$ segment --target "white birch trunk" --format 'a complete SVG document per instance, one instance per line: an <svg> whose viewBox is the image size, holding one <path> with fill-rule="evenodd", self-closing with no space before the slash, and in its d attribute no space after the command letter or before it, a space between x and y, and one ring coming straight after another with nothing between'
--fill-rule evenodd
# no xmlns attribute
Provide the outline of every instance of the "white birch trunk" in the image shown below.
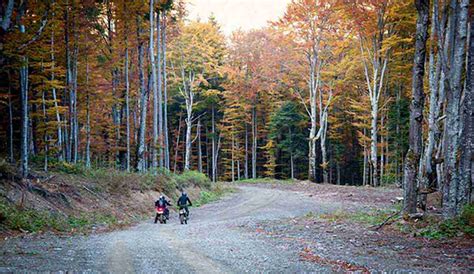
<svg viewBox="0 0 474 274"><path fill-rule="evenodd" d="M169 134L168 129L168 105L167 82L167 73L166 69L167 65L166 56L166 18L166 12L163 15L163 28L162 32L163 36L162 41L163 63L163 86L164 104L163 111L164 109L163 117L164 143L165 166L169 171L170 167Z"/></svg>
<svg viewBox="0 0 474 274"><path fill-rule="evenodd" d="M145 143L146 128L147 106L148 102L147 93L145 86L144 66L143 61L143 41L138 41L138 68L139 72L140 92L140 114L138 135L137 150L137 169L139 172L143 172L146 170L145 149L146 144ZM137 31L138 39L140 40L142 30L138 26ZM138 19L137 25L141 23Z"/></svg>
<svg viewBox="0 0 474 274"><path fill-rule="evenodd" d="M20 86L22 107L21 122L22 120L21 135L21 161L20 168L22 177L25 178L29 175L28 156L28 131L29 124L28 101L28 59L25 55L21 57L20 78ZM25 32L25 26L20 24L20 31L23 35Z"/></svg>
<svg viewBox="0 0 474 274"><path fill-rule="evenodd" d="M185 75L184 67L182 69L183 88L181 90L182 94L185 99L186 109L186 117L185 121L186 123L185 160L184 170L186 171L190 170L191 155L192 143L192 129L193 115L194 93L193 89L194 77L195 77L193 72L190 72L188 76Z"/></svg>

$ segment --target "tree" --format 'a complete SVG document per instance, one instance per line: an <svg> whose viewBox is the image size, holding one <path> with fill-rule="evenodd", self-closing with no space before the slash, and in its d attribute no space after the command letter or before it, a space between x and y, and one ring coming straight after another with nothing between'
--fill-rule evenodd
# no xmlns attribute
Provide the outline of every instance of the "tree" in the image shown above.
<svg viewBox="0 0 474 274"><path fill-rule="evenodd" d="M208 80L217 74L221 64L218 56L223 56L224 44L224 39L218 28L210 23L191 22L190 24L181 26L179 35L171 42L171 46L172 50L169 51L170 61L172 65L172 70L175 80L174 84L185 101L186 116L185 121L186 125L185 150L185 160L184 169L188 171L191 167L192 125L196 120L193 110L196 103L195 99L202 90L202 87L208 85Z"/></svg>
<svg viewBox="0 0 474 274"><path fill-rule="evenodd" d="M422 128L424 101L424 89L423 80L425 72L426 44L428 33L429 11L429 0L416 0L415 3L418 14L416 29L416 34L415 51L413 73L412 100L410 108L410 123L409 146L409 150L406 157L404 180L404 212L409 214L416 212L417 195L418 171L419 162L421 157L422 149Z"/></svg>
<svg viewBox="0 0 474 274"><path fill-rule="evenodd" d="M285 102L279 110L273 114L269 123L269 138L275 143L278 150L287 154L284 156L278 157L282 160L278 163L283 174L281 176L293 179L295 179L297 174L299 173L297 169L297 161L306 155L307 147L305 145L306 139L305 135L306 135L304 127L305 121L305 117L298 108L297 103L290 101L289 102ZM289 170L288 167L288 159L289 161Z"/></svg>
<svg viewBox="0 0 474 274"><path fill-rule="evenodd" d="M328 111L332 98L332 89L323 82L322 74L332 56L331 53L333 49L331 43L331 39L337 39L338 34L336 30L337 25L335 9L336 1L310 1L303 0L291 2L284 16L277 24L281 31L290 34L298 44L297 47L302 53L306 59L307 70L308 96L299 95L303 104L308 105L306 108L310 119L311 125L309 136L309 164L308 171L309 180L316 181L316 172L317 166L316 155L317 148L315 147L319 138L322 156L323 179L324 183L328 183L327 162L326 136L327 132ZM298 93L300 89L295 89Z"/></svg>

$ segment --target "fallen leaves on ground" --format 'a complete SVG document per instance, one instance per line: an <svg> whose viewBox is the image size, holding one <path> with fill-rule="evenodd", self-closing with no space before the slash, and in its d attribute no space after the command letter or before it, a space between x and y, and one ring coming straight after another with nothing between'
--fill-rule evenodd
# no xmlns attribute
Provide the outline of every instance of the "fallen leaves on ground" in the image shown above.
<svg viewBox="0 0 474 274"><path fill-rule="evenodd" d="M342 270L352 272L370 273L370 271L364 266L362 266L354 264L341 260L333 260L325 258L322 257L313 253L311 249L306 247L303 250L299 255L302 260L307 261L308 261L322 265L326 265L330 266L335 270L337 271Z"/></svg>

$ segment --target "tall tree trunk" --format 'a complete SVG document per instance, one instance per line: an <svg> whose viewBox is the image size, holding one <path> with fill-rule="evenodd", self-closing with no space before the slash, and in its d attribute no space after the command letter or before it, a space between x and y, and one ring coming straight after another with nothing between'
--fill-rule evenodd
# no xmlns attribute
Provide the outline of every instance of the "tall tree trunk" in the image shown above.
<svg viewBox="0 0 474 274"><path fill-rule="evenodd" d="M25 178L29 175L28 156L28 146L29 124L28 101L28 58L25 54L21 57L20 78L20 87L22 107L21 122L22 120L21 135L21 157L20 168L22 177ZM20 24L20 31L23 35L25 32L25 26Z"/></svg>
<svg viewBox="0 0 474 274"><path fill-rule="evenodd" d="M462 76L465 65L466 52L465 47L467 39L467 23L469 0L462 0L459 2L456 0L452 0L449 8L448 39L452 42L448 48L448 56L443 56L442 61L442 67L448 81L446 97L446 118L445 127L444 162L445 172L444 170L443 205L443 213L445 217L453 217L459 214L464 201L460 183L459 163L460 157L460 133L462 128L460 108L462 89ZM439 50L442 54L444 50Z"/></svg>
<svg viewBox="0 0 474 274"><path fill-rule="evenodd" d="M90 99L89 78L89 67L88 58L86 55L86 108L86 167L89 168L91 167L90 142L91 144L91 135L90 114Z"/></svg>
<svg viewBox="0 0 474 274"><path fill-rule="evenodd" d="M206 133L205 134L205 146L206 158L205 156L206 162L206 176L207 174L208 178L212 178L211 175L211 168L210 170L211 165L210 161L210 157L209 157L212 153L209 152L209 134L210 136L209 130L207 126L205 126Z"/></svg>
<svg viewBox="0 0 474 274"><path fill-rule="evenodd" d="M140 26L141 22L139 18L137 21L138 57L138 68L139 72L140 94L140 114L138 135L137 150L137 170L143 173L146 169L145 156L145 150L146 142L145 144L146 126L147 109L148 101L147 91L145 88L144 61L143 63L144 51L144 44L141 40L141 33L142 31Z"/></svg>
<svg viewBox="0 0 474 274"><path fill-rule="evenodd" d="M317 93L319 82L319 70L317 66L318 62L317 56L314 52L313 55L308 57L310 65L310 80L309 84L310 102L310 108L308 112L310 116L311 125L308 144L309 144L308 167L308 180L315 182L317 181L316 174L316 148L317 122L316 118L317 114Z"/></svg>
<svg viewBox="0 0 474 274"><path fill-rule="evenodd" d="M363 184L364 186L368 185L368 159L367 146L365 141L362 142L364 142L363 145L364 159L363 164ZM363 131L363 135L366 136L366 130L364 127Z"/></svg>
<svg viewBox="0 0 474 274"><path fill-rule="evenodd" d="M150 5L149 10L150 18L149 47L149 55L151 67L151 71L152 79L151 81L153 89L153 133L152 156L152 165L153 171L156 175L158 164L158 153L157 149L159 145L158 142L158 106L161 100L158 97L158 91L157 74L155 58L154 35L154 13L154 1L150 0Z"/></svg>
<svg viewBox="0 0 474 274"><path fill-rule="evenodd" d="M372 186L379 186L378 174L378 120L380 96L384 82L384 78L389 57L389 53L388 49L383 52L383 44L384 36L390 35L390 31L385 29L385 23L384 12L379 12L377 20L378 22L377 31L369 40L359 35L360 50L362 54L362 60L364 71L371 107L371 127L370 136L371 140L370 147L370 165Z"/></svg>
<svg viewBox="0 0 474 274"><path fill-rule="evenodd" d="M182 123L182 117L180 113L178 125L178 130L176 138L175 152L174 157L174 162L173 173L176 173L177 169L177 165L179 150L179 146L180 138Z"/></svg>
<svg viewBox="0 0 474 274"><path fill-rule="evenodd" d="M166 13L163 13L163 29L162 33L163 37L162 39L163 65L163 84L164 104L163 111L164 109L163 117L164 117L163 121L164 139L164 146L165 166L169 171L170 167L169 135L168 128L168 106L167 83L167 75L166 66L167 68L166 53Z"/></svg>
<svg viewBox="0 0 474 274"><path fill-rule="evenodd" d="M184 90L186 106L186 120L185 118L186 126L185 153L185 157L184 170L186 171L190 170L191 165L192 133L193 111L194 98L194 94L192 84L194 81L194 77L193 73L190 73L189 77L189 81L187 84L185 79L184 82ZM186 76L185 75L184 69L182 69L183 80Z"/></svg>
<svg viewBox="0 0 474 274"><path fill-rule="evenodd" d="M328 174L328 170L329 164L327 154L327 140L328 114L329 108L332 98L332 88L330 87L329 95L325 104L323 101L322 90L319 90L319 102L318 100L319 108L319 112L320 128L316 137L314 138L316 139L320 138L320 146L322 159L323 179L323 183L328 184L329 182Z"/></svg>
<svg viewBox="0 0 474 274"><path fill-rule="evenodd" d="M372 120L371 121L371 134L370 155L370 159L371 169L372 171L371 176L372 186L377 186L378 184L378 171L377 173L378 168L377 147L378 128L377 125L378 107L378 103L372 103L371 116Z"/></svg>
<svg viewBox="0 0 474 274"><path fill-rule="evenodd" d="M437 59L435 63L435 54L434 50L436 30L434 23L431 27L430 42L429 71L429 79L430 97L429 104L428 127L428 134L424 152L423 164L421 174L420 182L425 189L433 187L436 180L436 170L433 161L436 141L439 137L440 133L438 121L441 111L440 101L443 102L439 88L439 84L441 72L441 67L439 58L439 54L437 54ZM433 12L432 21L434 22L434 17L438 15Z"/></svg>
<svg viewBox="0 0 474 274"><path fill-rule="evenodd" d="M213 166L214 170L214 176L213 181L216 182L218 177L218 161L219 153L221 145L221 135L219 135L218 138L216 152L216 156L214 160Z"/></svg>
<svg viewBox="0 0 474 274"><path fill-rule="evenodd" d="M186 171L190 170L191 160L191 152L192 144L191 140L192 130L192 103L188 103L190 104L187 104L187 116L185 120L186 124L185 151L185 157L184 170Z"/></svg>
<svg viewBox="0 0 474 274"><path fill-rule="evenodd" d="M234 135L232 132L231 145L231 181L234 182L235 182L235 178L234 163L235 162L234 157Z"/></svg>
<svg viewBox="0 0 474 274"><path fill-rule="evenodd" d="M289 126L289 131L290 149L290 177L291 179L295 179L294 174L294 162L293 151L292 134L291 126Z"/></svg>
<svg viewBox="0 0 474 274"><path fill-rule="evenodd" d="M164 167L164 134L163 129L164 131L163 124L163 101L162 78L162 72L161 67L162 69L161 52L162 47L161 38L162 36L161 31L160 12L158 11L156 20L157 24L156 29L157 27L157 58L156 60L158 88L158 130L159 152L159 167L162 168Z"/></svg>
<svg viewBox="0 0 474 274"><path fill-rule="evenodd" d="M234 141L236 149L237 155L236 163L237 173L236 172L237 176L237 180L240 181L240 156L237 156L240 154L238 154L240 150L239 146L239 142L235 140L235 136L234 139Z"/></svg>
<svg viewBox="0 0 474 274"><path fill-rule="evenodd" d="M4 16L1 21L1 26L4 32L5 32L9 29L11 22L11 17L13 13L15 0L8 0L8 3L6 7L4 12Z"/></svg>
<svg viewBox="0 0 474 274"><path fill-rule="evenodd" d="M65 45L66 67L66 75L65 79L66 83L65 88L65 94L64 99L69 98L68 109L68 117L66 118L69 122L69 125L65 125L65 134L64 139L65 137L66 153L66 160L71 163L71 138L69 134L72 134L72 130L70 133L67 126L72 127L72 109L71 98L72 94L71 85L72 79L71 59L70 48L69 41L70 43L69 30L70 21L69 18L69 1L67 0L65 10Z"/></svg>
<svg viewBox="0 0 474 274"><path fill-rule="evenodd" d="M198 170L201 174L203 172L202 159L202 152L201 135L201 124L200 119L198 119L197 130L197 138L196 136L198 143Z"/></svg>
<svg viewBox="0 0 474 274"><path fill-rule="evenodd" d="M383 182L384 174L384 166L385 162L384 153L384 148L385 140L384 135L385 134L381 133L381 140L380 159L380 184L384 183ZM383 132L384 129L384 119L385 117L383 113L382 113L381 117L381 121L380 128Z"/></svg>
<svg viewBox="0 0 474 274"><path fill-rule="evenodd" d="M245 145L244 166L244 179L248 179L249 178L248 175L248 125L249 124L245 123Z"/></svg>
<svg viewBox="0 0 474 274"><path fill-rule="evenodd" d="M468 57L466 87L464 94L464 99L461 106L462 116L461 152L461 156L459 168L460 178L460 189L461 191L459 204L463 205L472 202L472 192L474 172L473 173L474 165L474 15L471 13L469 21L470 26L468 44L469 42L468 53Z"/></svg>
<svg viewBox="0 0 474 274"><path fill-rule="evenodd" d="M28 59L25 55L22 58L22 64L20 68L20 83L21 91L22 113L21 144L21 171L22 177L26 178L29 172L28 163L28 140L29 124L28 101ZM24 33L24 25L23 28Z"/></svg>
<svg viewBox="0 0 474 274"><path fill-rule="evenodd" d="M58 104L58 100L56 92L56 89L53 84L52 90L52 94L54 103L56 120L57 126L57 141L58 157L59 161L62 161L64 157L64 153L62 141L63 138L62 133L61 116L59 112ZM52 28L51 35L51 82L55 82L55 58L54 35L54 28ZM53 15L54 17L54 12Z"/></svg>
<svg viewBox="0 0 474 274"><path fill-rule="evenodd" d="M130 118L130 114L129 108L130 110L129 101L130 86L129 77L129 57L128 40L126 40L125 59L125 103L126 135L126 168L127 172L130 172Z"/></svg>
<svg viewBox="0 0 474 274"><path fill-rule="evenodd" d="M79 128L78 121L77 100L78 80L78 58L79 54L78 37L78 31L76 25L77 16L75 16L74 23L74 47L73 58L74 62L73 71L73 128L74 134L70 134L73 136L73 150L72 159L73 163L77 163L78 157Z"/></svg>
<svg viewBox="0 0 474 274"><path fill-rule="evenodd" d="M211 123L212 131L212 181L215 182L216 182L216 173L217 169L215 166L215 165L217 162L217 156L216 137L215 118L215 107L213 103L212 105Z"/></svg>
<svg viewBox="0 0 474 274"><path fill-rule="evenodd" d="M255 179L257 178L257 152L258 138L257 133L258 135L257 128L257 112L255 104L252 110L252 137L253 141L252 146L252 178Z"/></svg>
<svg viewBox="0 0 474 274"><path fill-rule="evenodd" d="M426 47L429 19L429 0L414 0L418 14L416 29L415 51L413 72L412 93L412 100L410 108L409 150L406 156L404 178L404 212L408 214L416 212L417 198L418 168L422 150L422 125L423 119L424 97L423 80L425 72Z"/></svg>
<svg viewBox="0 0 474 274"><path fill-rule="evenodd" d="M12 104L11 83L11 78L10 71L8 71L8 110L9 114L8 135L9 133L8 142L8 149L9 161L10 163L14 163L14 159L13 140L13 108Z"/></svg>
<svg viewBox="0 0 474 274"><path fill-rule="evenodd" d="M44 130L44 161L43 170L46 172L48 172L48 165L49 145L49 141L48 130L46 127ZM46 108L45 92L43 90L42 95L42 105L43 117L43 121L45 125L48 123L48 120Z"/></svg>

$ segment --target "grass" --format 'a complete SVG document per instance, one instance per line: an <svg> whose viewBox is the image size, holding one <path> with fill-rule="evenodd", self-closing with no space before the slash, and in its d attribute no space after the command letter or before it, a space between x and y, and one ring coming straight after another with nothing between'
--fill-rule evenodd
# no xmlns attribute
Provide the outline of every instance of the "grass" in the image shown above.
<svg viewBox="0 0 474 274"><path fill-rule="evenodd" d="M200 193L200 197L196 200L193 203L194 206L199 207L205 204L217 201L218 200L223 196L226 194L230 193L235 192L235 188L223 185L218 183L208 191L201 191Z"/></svg>
<svg viewBox="0 0 474 274"><path fill-rule="evenodd" d="M472 203L467 205L463 208L462 212L459 217L451 219L441 220L432 218L425 221L426 226L420 228L414 232L426 238L433 239L439 239L450 238L458 236L467 235L474 238L474 204Z"/></svg>
<svg viewBox="0 0 474 274"><path fill-rule="evenodd" d="M325 214L318 216L321 218L333 222L347 220L368 225L373 226L381 223L386 220L386 219L397 211L396 209L385 209L383 210L375 210L367 212L363 212L359 211L355 212L351 212L337 211L329 214Z"/></svg>
<svg viewBox="0 0 474 274"><path fill-rule="evenodd" d="M443 239L466 235L470 237L474 237L474 204L468 204L463 210L459 217L451 219L442 219L441 217L431 216L426 216L421 220L412 221L400 220L394 222L392 226L393 227L403 233L419 236L429 239ZM349 221L373 226L378 225L385 221L391 215L401 210L401 205L400 205L391 209L381 210L375 210L367 212L349 212L337 211L333 213L320 215L320 218L333 222L348 220ZM306 217L313 218L312 213Z"/></svg>
<svg viewBox="0 0 474 274"><path fill-rule="evenodd" d="M31 209L20 209L2 200L0 203L0 224L5 228L13 230L32 232L37 232L49 230L53 230L59 232L67 232L74 230L84 232L91 229L95 225L99 224L108 225L116 224L118 221L115 216L101 213L83 213L77 216L67 216L57 213L52 213L47 211L43 211Z"/></svg>

